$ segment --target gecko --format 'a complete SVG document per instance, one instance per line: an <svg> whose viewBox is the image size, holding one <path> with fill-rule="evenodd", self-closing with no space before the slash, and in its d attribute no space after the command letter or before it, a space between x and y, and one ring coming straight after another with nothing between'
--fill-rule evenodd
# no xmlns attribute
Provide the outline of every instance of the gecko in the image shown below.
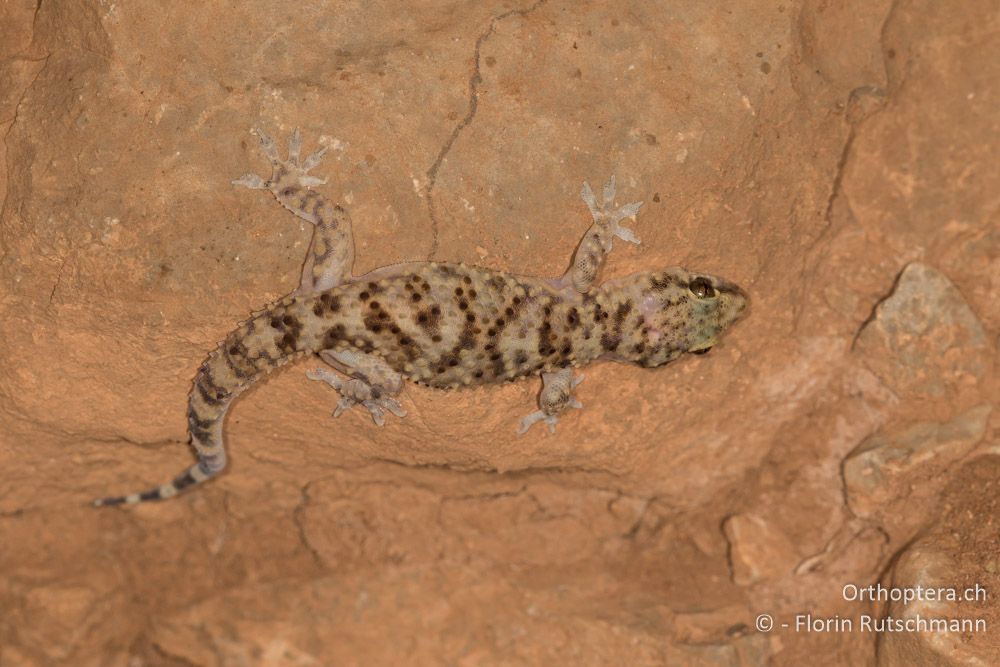
<svg viewBox="0 0 1000 667"><path fill-rule="evenodd" d="M538 410L521 419L520 434L542 421L552 431L564 410L582 407L574 392L583 378L572 369L601 359L658 367L687 354L705 354L749 308L749 296L738 286L721 278L676 267L595 283L615 238L639 245L637 235L621 221L635 220L642 202L614 206L616 189L613 175L599 198L585 181L581 194L593 221L576 248L571 267L559 278L526 277L482 267L436 261L399 263L353 277L354 244L349 213L314 189L327 181L311 175L328 146L300 160L302 138L297 128L290 135L286 159L281 158L275 141L262 131L255 131L272 170L269 179L250 173L232 182L236 186L269 191L285 209L312 225L313 234L297 289L237 326L208 356L195 375L187 407L188 431L198 461L168 483L143 492L95 500L96 507L167 499L219 475L227 464L222 423L234 399L277 367L313 354L342 375L325 368L307 372L307 378L328 384L340 394L334 417L355 405L367 409L376 425L383 426L387 411L401 418L407 414L398 400L405 379L442 390L542 376Z"/></svg>

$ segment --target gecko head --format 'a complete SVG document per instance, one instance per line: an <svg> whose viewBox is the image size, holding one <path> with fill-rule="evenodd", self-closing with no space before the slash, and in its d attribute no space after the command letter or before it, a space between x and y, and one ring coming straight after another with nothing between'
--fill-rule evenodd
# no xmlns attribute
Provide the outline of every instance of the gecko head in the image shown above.
<svg viewBox="0 0 1000 667"><path fill-rule="evenodd" d="M740 287L721 278L705 274L690 272L681 268L672 268L661 272L645 275L639 301L644 323L642 333L645 352L635 360L645 366L655 366L670 361L685 352L700 354L707 353L730 326L746 314L749 307L749 297Z"/></svg>

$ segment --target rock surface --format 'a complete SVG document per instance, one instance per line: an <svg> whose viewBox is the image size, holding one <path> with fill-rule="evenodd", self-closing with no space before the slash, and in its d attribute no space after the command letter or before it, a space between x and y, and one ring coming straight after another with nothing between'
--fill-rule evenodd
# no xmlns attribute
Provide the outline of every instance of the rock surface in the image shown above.
<svg viewBox="0 0 1000 667"><path fill-rule="evenodd" d="M955 635L929 649L956 665L962 655L998 663L996 491L1000 384L1000 226L997 222L1000 70L999 17L991 1L704 2L312 3L291 13L281 3L43 2L0 3L0 536L0 666L425 664L870 665L904 644L925 651L927 638L840 631L796 632L797 614L823 619L888 613L881 605L844 600L845 584L870 585L924 553L940 564L932 580L981 582L992 595L977 613L990 620L990 634ZM562 273L588 220L579 185L617 175L620 200L646 200L635 226L643 245L615 248L604 277L678 264L735 280L752 294L753 310L712 353L652 370L598 363L580 388L584 409L560 421L558 432L515 436L519 418L534 409L537 385L528 382L449 393L409 386L402 401L410 416L377 430L360 412L329 419L335 397L291 367L239 399L226 425L233 466L203 490L155 506L97 512L88 500L157 483L189 464L184 399L205 353L249 312L295 288L310 231L265 197L230 187L230 179L262 167L250 129L258 126L280 136L300 126L307 143L331 147L319 174L354 217L358 273L397 261L434 258L546 276Z"/></svg>
<svg viewBox="0 0 1000 667"><path fill-rule="evenodd" d="M856 346L865 361L886 385L898 394L936 397L955 393L962 385L975 386L981 381L991 362L989 345L983 327L953 284L936 269L916 261L904 269L891 296L877 306L873 320L861 330Z"/></svg>
<svg viewBox="0 0 1000 667"><path fill-rule="evenodd" d="M971 461L955 474L949 486L940 496L946 510L937 526L905 549L893 566L885 591L894 587L909 593L917 599L888 601L886 616L899 624L910 624L915 631L885 631L879 638L879 665L890 667L909 665L935 665L962 667L984 667L995 664L1000 642L994 628L1000 617L996 603L989 600L1000 583L997 566L997 537L1000 532L1000 479L1000 461L995 457L982 457ZM948 624L944 629L931 626L933 622Z"/></svg>
<svg viewBox="0 0 1000 667"><path fill-rule="evenodd" d="M892 435L880 431L867 439L844 461L844 475L848 504L855 515L865 518L881 515L883 523L908 514L906 506L921 498L934 499L948 478L945 474L954 463L960 460L982 441L992 409L992 405L984 404L969 411L944 424L933 422L917 422L901 433Z"/></svg>

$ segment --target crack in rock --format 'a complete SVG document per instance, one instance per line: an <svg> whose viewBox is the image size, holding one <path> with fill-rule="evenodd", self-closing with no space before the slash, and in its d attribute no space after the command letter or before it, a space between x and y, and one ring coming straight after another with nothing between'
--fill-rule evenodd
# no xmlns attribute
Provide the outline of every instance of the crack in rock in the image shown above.
<svg viewBox="0 0 1000 667"><path fill-rule="evenodd" d="M513 15L524 17L546 2L548 0L539 0L527 8L509 10L491 18L488 28L477 37L474 48L473 72L468 81L469 95L467 113L458 123L440 150L434 162L426 173L427 179L425 194L428 204L428 211L431 222L431 247L427 255L428 262L435 256L439 243L439 227L435 202L433 193L438 173L447 155L463 130L470 124L478 111L479 91L482 81L480 65L482 45L494 32L499 22Z"/></svg>

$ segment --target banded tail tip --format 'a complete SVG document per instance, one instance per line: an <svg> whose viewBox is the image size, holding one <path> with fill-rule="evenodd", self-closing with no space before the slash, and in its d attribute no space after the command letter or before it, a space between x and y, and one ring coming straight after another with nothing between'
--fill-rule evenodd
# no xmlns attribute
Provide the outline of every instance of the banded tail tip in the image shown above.
<svg viewBox="0 0 1000 667"><path fill-rule="evenodd" d="M105 498L93 501L95 507L135 504L148 501L157 501L169 498L188 488L210 479L221 471L225 461L224 454L208 460L203 459L170 482L143 492ZM210 466L214 463L214 468Z"/></svg>
<svg viewBox="0 0 1000 667"><path fill-rule="evenodd" d="M91 503L94 507L113 506L127 504L136 504L148 501L157 501L169 498L177 494L178 488L173 482L141 493L135 493L122 496L107 497L95 500Z"/></svg>

